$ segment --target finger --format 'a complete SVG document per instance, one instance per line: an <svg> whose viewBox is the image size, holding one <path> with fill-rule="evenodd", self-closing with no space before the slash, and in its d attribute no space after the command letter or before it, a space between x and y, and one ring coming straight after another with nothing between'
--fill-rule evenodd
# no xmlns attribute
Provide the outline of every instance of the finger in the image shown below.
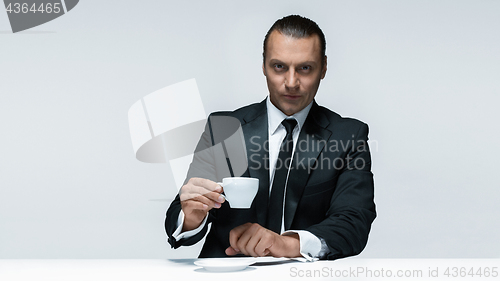
<svg viewBox="0 0 500 281"><path fill-rule="evenodd" d="M205 200L203 201L209 200L215 203L220 203L222 204L225 200L225 198L220 194L216 192L211 192L203 194L195 193L190 193L186 192L181 194L180 195L180 201L195 200L200 201ZM202 199L206 197L206 200Z"/></svg>
<svg viewBox="0 0 500 281"><path fill-rule="evenodd" d="M204 196L198 195L200 196L194 197L193 198L186 200L182 200L181 198L181 204L184 202L199 202L207 206L208 206L208 210L212 209L213 208L219 208L221 207L221 203L217 202L215 202Z"/></svg>
<svg viewBox="0 0 500 281"><path fill-rule="evenodd" d="M264 256L264 252L269 244L269 242L272 238L272 234L266 229L258 224L254 224L246 233L250 233L250 237L245 248L248 253L253 257Z"/></svg>
<svg viewBox="0 0 500 281"><path fill-rule="evenodd" d="M182 203L181 202L181 207L185 214L189 214L193 212L194 211L200 210L201 211L205 211L205 212L209 210L209 206L208 205L198 201L190 200Z"/></svg>
<svg viewBox="0 0 500 281"><path fill-rule="evenodd" d="M228 247L225 251L226 254L230 256L236 255L237 254L241 252L237 251L231 247Z"/></svg>
<svg viewBox="0 0 500 281"><path fill-rule="evenodd" d="M203 196L206 197L215 202L222 203L225 201L225 198L221 196L220 192L211 191L202 186L198 186L190 184L186 184L186 185L182 187L180 194L180 200L182 201L189 200L195 198L199 196Z"/></svg>
<svg viewBox="0 0 500 281"><path fill-rule="evenodd" d="M256 246L255 249L255 253L259 256L266 256L271 253L270 248L272 247L274 239L273 235L278 235L273 232L269 231L268 232L266 228L265 234L264 232L259 242Z"/></svg>
<svg viewBox="0 0 500 281"><path fill-rule="evenodd" d="M210 192L204 195L204 196L211 200L215 202L220 203L222 204L225 200L225 199L220 193L214 192Z"/></svg>
<svg viewBox="0 0 500 281"><path fill-rule="evenodd" d="M257 230L261 227L257 224L251 224L239 238L237 243L237 247L240 251L246 255L251 256L256 256L254 249L260 238L257 234Z"/></svg>
<svg viewBox="0 0 500 281"><path fill-rule="evenodd" d="M244 224L232 229L230 232L229 239L230 244L233 249L238 252L240 251L237 245L238 241L241 236L251 224L249 223L245 223L247 224Z"/></svg>
<svg viewBox="0 0 500 281"><path fill-rule="evenodd" d="M193 185L202 187L210 191L219 192L219 194L222 190L222 188L220 185L213 181L207 179L199 178L191 178L189 181L189 183L193 184Z"/></svg>
<svg viewBox="0 0 500 281"><path fill-rule="evenodd" d="M180 200L183 201L194 199L199 196L203 196L213 201L221 204L225 201L224 197L222 197L220 193L211 191L201 186L199 186L193 185L189 183L182 187L180 194Z"/></svg>
<svg viewBox="0 0 500 281"><path fill-rule="evenodd" d="M247 254L245 254L253 257L257 257L259 256L255 251L255 249L258 244L260 240L260 237L256 237L255 235L253 236L251 236L249 240L247 242L245 247L244 248Z"/></svg>
<svg viewBox="0 0 500 281"><path fill-rule="evenodd" d="M193 196L195 197L200 195L203 196L212 192L213 191L202 186L189 184L190 185L187 185L185 189L182 193L186 194L189 196Z"/></svg>

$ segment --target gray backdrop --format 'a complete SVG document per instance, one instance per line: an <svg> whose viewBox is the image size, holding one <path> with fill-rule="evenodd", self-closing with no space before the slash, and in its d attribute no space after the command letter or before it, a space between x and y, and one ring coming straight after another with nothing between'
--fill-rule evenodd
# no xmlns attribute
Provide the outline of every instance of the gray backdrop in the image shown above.
<svg viewBox="0 0 500 281"><path fill-rule="evenodd" d="M298 13L317 21L327 37L328 72L318 91L317 101L344 116L354 117L370 124L378 214L366 248L359 258L500 258L500 238L498 159L500 72L500 1L235 1L111 1L83 0L67 14L51 22L17 34L12 34L6 13L0 9L0 258L164 258L197 256L199 246L172 251L165 241L163 226L165 211L177 191L168 164L146 164L135 160L128 130L127 111L133 103L153 91L190 78L196 78L206 111L231 110L266 98L267 90L261 67L262 40L267 30L275 20L291 13Z"/></svg>

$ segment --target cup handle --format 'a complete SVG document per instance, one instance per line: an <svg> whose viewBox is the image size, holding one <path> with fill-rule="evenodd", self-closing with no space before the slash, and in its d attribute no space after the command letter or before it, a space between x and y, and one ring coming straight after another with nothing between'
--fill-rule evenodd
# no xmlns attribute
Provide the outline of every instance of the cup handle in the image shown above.
<svg viewBox="0 0 500 281"><path fill-rule="evenodd" d="M220 195L225 199L226 202L227 200L227 199L225 195L221 193ZM223 183L221 182L217 182L217 184L221 186L222 187L223 187Z"/></svg>

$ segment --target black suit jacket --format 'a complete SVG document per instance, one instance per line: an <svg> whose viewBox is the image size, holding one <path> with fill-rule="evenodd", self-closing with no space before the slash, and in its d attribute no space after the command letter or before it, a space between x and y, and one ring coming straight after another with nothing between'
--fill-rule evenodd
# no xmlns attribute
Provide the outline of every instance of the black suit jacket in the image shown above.
<svg viewBox="0 0 500 281"><path fill-rule="evenodd" d="M286 192L284 222L286 230L306 230L326 241L330 251L326 258L333 259L359 254L366 245L371 225L376 216L375 212L373 175L371 171L371 160L367 142L368 138L368 125L354 119L344 118L314 102L299 135L295 150ZM231 209L226 202L218 209L212 209L209 213L208 222L202 231L195 236L177 241L172 237L181 207L178 194L167 211L165 225L169 243L175 248L184 245L191 245L201 240L206 233L209 222L211 227L199 257L225 257L225 250L229 245L229 231L235 227L248 222L255 222L265 226L269 193L268 149L267 145L268 135L267 107L265 101L238 109L233 112L212 113L211 116L232 116L240 121L244 136L248 158L248 168L243 176L259 178L259 190L250 209ZM226 163L217 159L209 148L203 153L195 153L186 181L192 177L202 177L218 182L229 175ZM209 121L198 145L198 151L214 145L214 136Z"/></svg>

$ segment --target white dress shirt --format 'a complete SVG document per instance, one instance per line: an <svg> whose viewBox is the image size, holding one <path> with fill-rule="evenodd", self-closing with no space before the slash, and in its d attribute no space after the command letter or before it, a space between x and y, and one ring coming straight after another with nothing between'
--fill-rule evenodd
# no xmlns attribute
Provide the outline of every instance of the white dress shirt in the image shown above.
<svg viewBox="0 0 500 281"><path fill-rule="evenodd" d="M268 98L266 102L268 118L269 154L269 176L270 180L269 187L269 193L271 190L274 178L275 168L281 144L286 135L286 128L280 123L287 118L292 118L296 120L297 124L294 129L292 135L294 144L293 149L294 151L301 130L309 112L312 106L312 102L301 111L289 117L273 105ZM306 259L320 257L328 252L328 248L324 240L317 237L308 231L302 230L291 230L284 232L284 216L282 216L282 222L281 229L282 235L288 235L296 233L299 235L300 248L300 252ZM184 214L181 209L177 223L177 228L173 235L176 240L191 237L201 231L206 223L208 217L207 215L199 227L191 231L181 232L184 220ZM282 201L284 205L285 200ZM286 197L286 188L285 195Z"/></svg>

